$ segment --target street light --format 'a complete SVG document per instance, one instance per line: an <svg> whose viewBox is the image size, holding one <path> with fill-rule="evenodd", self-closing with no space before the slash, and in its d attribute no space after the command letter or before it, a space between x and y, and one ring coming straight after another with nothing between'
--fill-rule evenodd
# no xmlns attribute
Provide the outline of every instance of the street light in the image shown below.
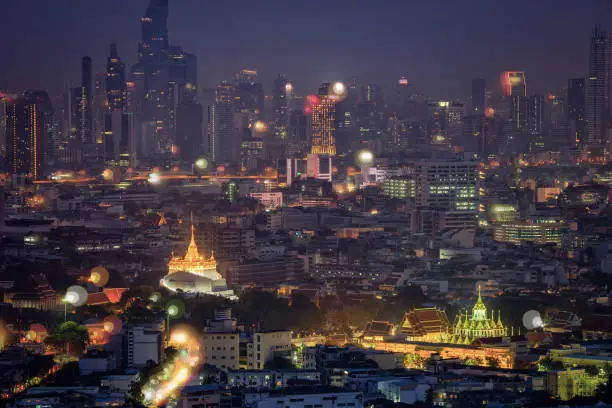
<svg viewBox="0 0 612 408"><path fill-rule="evenodd" d="M60 301L64 304L64 324L67 320L67 304L71 302L65 297Z"/></svg>
<svg viewBox="0 0 612 408"><path fill-rule="evenodd" d="M170 330L170 319L176 317L180 314L180 310L177 304L170 304L167 308L167 314L166 312L167 320L167 333L169 336Z"/></svg>
<svg viewBox="0 0 612 408"><path fill-rule="evenodd" d="M192 164L192 174L194 174L195 175L197 170L200 171L205 170L209 167L209 163L207 159L203 157L198 157Z"/></svg>

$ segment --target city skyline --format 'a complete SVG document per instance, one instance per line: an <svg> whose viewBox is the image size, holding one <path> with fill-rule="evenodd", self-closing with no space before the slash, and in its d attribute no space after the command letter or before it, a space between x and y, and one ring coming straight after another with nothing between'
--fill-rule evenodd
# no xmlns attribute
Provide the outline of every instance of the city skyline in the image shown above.
<svg viewBox="0 0 612 408"><path fill-rule="evenodd" d="M523 70L529 82L528 92L556 91L567 85L567 78L587 76L589 37L595 25L605 23L601 17L612 11L610 2L586 1L577 9L572 1L515 2L509 6L476 1L470 4L409 4L393 1L373 6L365 2L335 2L324 6L320 1L298 4L282 4L272 1L254 5L244 2L202 4L192 0L172 0L170 6L168 26L171 44L179 44L197 56L200 90L214 88L219 81L231 79L232 74L242 68L256 68L266 93L270 92L274 78L281 72L290 78L299 94L312 93L321 82L359 76L364 83L377 83L389 90L404 71L417 91L442 97L468 97L472 77L483 77L493 85L500 72L507 70ZM20 47L12 47L5 43L7 60L17 62L0 68L0 89L11 91L30 89L47 89L53 98L80 81L80 58L87 55L92 57L94 73L103 71L110 43L117 43L123 59L129 67L137 62L137 46L140 35L140 19L148 2L141 0L126 4L117 0L60 7L38 0L25 4L14 2L0 6L4 15L15 15L0 29L6 42L15 31L23 30ZM28 21L18 17L27 13Z"/></svg>

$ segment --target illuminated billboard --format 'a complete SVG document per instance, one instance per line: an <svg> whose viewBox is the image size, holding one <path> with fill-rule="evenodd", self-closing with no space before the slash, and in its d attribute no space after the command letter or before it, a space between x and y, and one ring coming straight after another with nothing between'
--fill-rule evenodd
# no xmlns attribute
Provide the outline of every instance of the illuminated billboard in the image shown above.
<svg viewBox="0 0 612 408"><path fill-rule="evenodd" d="M501 73L500 79L500 83L502 91L505 96L526 96L526 82L525 73L520 71L506 71Z"/></svg>

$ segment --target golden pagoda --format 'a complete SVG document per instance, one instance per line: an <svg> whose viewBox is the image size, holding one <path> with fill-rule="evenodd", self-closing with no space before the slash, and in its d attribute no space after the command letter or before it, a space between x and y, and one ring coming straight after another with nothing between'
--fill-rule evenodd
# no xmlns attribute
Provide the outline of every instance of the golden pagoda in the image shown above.
<svg viewBox="0 0 612 408"><path fill-rule="evenodd" d="M178 272L186 272L213 280L214 281L221 279L221 275L217 271L217 264L213 253L211 253L211 257L207 259L200 255L198 248L195 242L195 230L193 224L191 227L191 239L185 255L183 258L173 255L168 265L169 275Z"/></svg>
<svg viewBox="0 0 612 408"><path fill-rule="evenodd" d="M487 338L507 336L508 332L507 328L502 324L501 317L499 311L496 320L493 311L490 316L487 316L487 309L482 299L479 285L478 292L478 298L472 310L472 314L464 313L460 313L456 320L449 339L449 343L462 344L470 344L475 340L481 338Z"/></svg>

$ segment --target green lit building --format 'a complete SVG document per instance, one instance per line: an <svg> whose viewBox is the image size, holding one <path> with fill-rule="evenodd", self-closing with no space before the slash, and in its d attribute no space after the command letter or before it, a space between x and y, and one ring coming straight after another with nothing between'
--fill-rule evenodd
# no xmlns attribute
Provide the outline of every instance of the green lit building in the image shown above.
<svg viewBox="0 0 612 408"><path fill-rule="evenodd" d="M502 204L496 203L492 204L488 207L487 216L488 220L493 223L503 223L512 222L518 220L519 214L515 206L510 204Z"/></svg>
<svg viewBox="0 0 612 408"><path fill-rule="evenodd" d="M494 227L493 237L495 241L519 245L525 242L533 242L537 244L544 244L553 243L557 245L561 245L563 237L567 234L569 230L567 225L563 223L536 223L521 221L516 222L504 223Z"/></svg>
<svg viewBox="0 0 612 408"><path fill-rule="evenodd" d="M401 199L403 200L415 197L415 179L408 177L394 177L384 181L383 186L383 192L386 197L394 199Z"/></svg>

